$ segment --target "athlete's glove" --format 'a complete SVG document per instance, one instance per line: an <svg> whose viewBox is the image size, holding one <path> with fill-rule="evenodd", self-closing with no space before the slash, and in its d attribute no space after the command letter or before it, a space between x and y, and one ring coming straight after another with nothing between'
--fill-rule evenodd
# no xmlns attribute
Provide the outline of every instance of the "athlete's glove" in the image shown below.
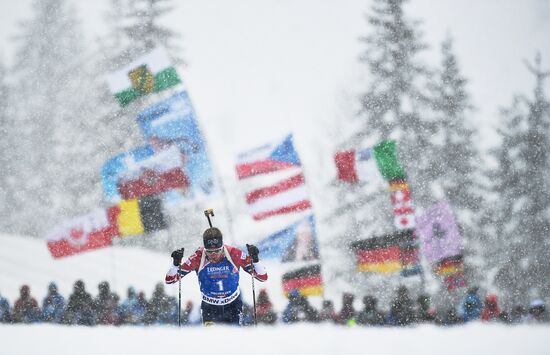
<svg viewBox="0 0 550 355"><path fill-rule="evenodd" d="M180 266L184 253L184 248L182 248L172 252L171 256L173 259L173 265L176 266Z"/></svg>
<svg viewBox="0 0 550 355"><path fill-rule="evenodd" d="M248 252L249 255L254 263L257 263L259 260L259 252L258 248L254 245L252 245L246 244L246 245Z"/></svg>

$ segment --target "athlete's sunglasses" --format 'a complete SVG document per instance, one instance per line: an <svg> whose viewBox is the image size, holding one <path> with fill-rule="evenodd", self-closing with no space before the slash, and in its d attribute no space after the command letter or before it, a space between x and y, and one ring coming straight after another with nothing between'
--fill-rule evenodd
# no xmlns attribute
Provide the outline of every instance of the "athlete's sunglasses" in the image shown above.
<svg viewBox="0 0 550 355"><path fill-rule="evenodd" d="M205 249L205 251L206 255L210 255L219 254L223 251L223 247L215 249Z"/></svg>

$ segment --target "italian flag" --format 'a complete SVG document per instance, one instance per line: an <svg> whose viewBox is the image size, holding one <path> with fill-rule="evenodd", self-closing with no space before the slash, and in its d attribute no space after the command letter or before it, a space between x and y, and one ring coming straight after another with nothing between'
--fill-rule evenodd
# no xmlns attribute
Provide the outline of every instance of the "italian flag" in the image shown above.
<svg viewBox="0 0 550 355"><path fill-rule="evenodd" d="M390 181L397 179L404 179L405 173L398 159L395 141L387 140L380 143L371 148L338 152L335 154L334 158L338 172L338 179L344 181L354 183L361 181L371 182Z"/></svg>
<svg viewBox="0 0 550 355"><path fill-rule="evenodd" d="M138 98L149 94L159 92L181 83L181 81L164 48L158 46L157 48L122 68L114 72L110 73L107 77L107 82L110 90L122 107L127 105Z"/></svg>

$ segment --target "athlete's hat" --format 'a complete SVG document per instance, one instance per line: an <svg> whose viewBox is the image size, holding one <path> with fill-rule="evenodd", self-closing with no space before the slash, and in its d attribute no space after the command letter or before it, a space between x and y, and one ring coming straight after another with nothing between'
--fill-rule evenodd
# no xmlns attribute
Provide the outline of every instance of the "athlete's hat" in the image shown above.
<svg viewBox="0 0 550 355"><path fill-rule="evenodd" d="M216 227L213 227L206 229L204 233L203 234L203 243L205 248L208 249L218 249L222 247L223 245L223 239L221 231L217 228Z"/></svg>

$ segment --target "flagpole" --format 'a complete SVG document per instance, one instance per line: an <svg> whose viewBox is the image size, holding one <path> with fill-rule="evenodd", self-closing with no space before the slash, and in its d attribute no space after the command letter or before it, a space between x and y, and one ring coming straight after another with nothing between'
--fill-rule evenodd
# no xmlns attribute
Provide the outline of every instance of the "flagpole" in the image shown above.
<svg viewBox="0 0 550 355"><path fill-rule="evenodd" d="M307 193L309 197L311 214L313 215L314 227L314 231L318 248L317 252L318 260L310 260L310 265L314 265L314 263L318 263L320 269L319 273L321 277L321 281L323 279L322 274L322 268L323 262L321 250L321 244L320 239L318 235L318 231L317 214L313 206L312 196L311 190L308 184L308 179L306 179L306 175L303 163L300 158L300 168L301 172L304 177L304 184L306 188ZM292 134L292 144L294 149L296 150L294 139L294 134ZM322 286L322 292L323 296L322 297L324 301L325 290L324 286ZM297 155L299 153L296 151Z"/></svg>
<svg viewBox="0 0 550 355"><path fill-rule="evenodd" d="M211 163L211 167L215 182L218 189L219 189L222 196L222 202L224 206L224 210L226 215L226 219L228 223L229 235L231 235L232 241L235 242L235 236L233 228L233 218L229 208L229 202L226 191L221 179L221 175L216 167L214 163L213 155L210 148L204 131L196 113L189 93L185 87L190 105L190 109L192 114L195 119L200 131L203 138L203 142L205 150L209 159Z"/></svg>

